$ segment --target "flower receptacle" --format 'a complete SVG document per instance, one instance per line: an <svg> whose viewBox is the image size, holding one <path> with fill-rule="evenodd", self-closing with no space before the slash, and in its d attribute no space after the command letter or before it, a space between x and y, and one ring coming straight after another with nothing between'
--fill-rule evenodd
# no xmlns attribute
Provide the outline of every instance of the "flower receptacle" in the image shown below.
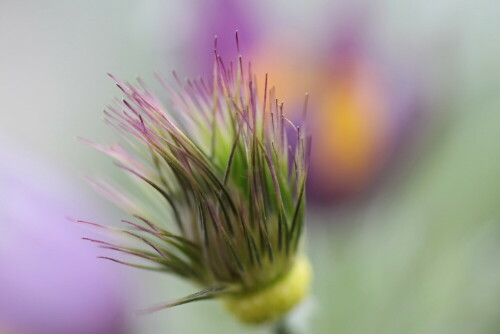
<svg viewBox="0 0 500 334"><path fill-rule="evenodd" d="M234 296L230 296L223 299L223 302L227 310L241 321L248 324L259 324L279 319L300 303L308 294L310 286L312 274L312 270L309 260L304 256L298 256L290 270L283 277L272 284L256 291Z"/></svg>

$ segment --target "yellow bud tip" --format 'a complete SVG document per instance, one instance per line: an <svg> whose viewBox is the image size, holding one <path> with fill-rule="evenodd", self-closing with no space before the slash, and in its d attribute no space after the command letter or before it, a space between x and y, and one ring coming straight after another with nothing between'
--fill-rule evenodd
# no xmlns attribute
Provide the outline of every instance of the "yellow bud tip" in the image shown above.
<svg viewBox="0 0 500 334"><path fill-rule="evenodd" d="M223 299L225 307L242 322L250 324L259 324L278 319L286 314L300 302L308 294L311 280L312 272L311 266L309 260L304 256L299 256L295 261L288 273L284 275L281 279L266 287L249 293L245 293L240 295L227 297Z"/></svg>

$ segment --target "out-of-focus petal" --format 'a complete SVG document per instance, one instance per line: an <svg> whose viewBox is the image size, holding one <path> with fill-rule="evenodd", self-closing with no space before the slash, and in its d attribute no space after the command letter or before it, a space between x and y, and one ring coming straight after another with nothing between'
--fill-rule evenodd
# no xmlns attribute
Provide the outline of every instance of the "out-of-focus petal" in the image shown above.
<svg viewBox="0 0 500 334"><path fill-rule="evenodd" d="M22 153L18 151L7 154L6 150L2 150L3 159L0 163L0 185L1 193L0 216L1 220L0 265L0 327L9 328L13 333L30 334L119 334L126 333L127 322L124 292L126 287L110 264L101 262L95 259L96 253L93 247L80 240L81 228L67 221L65 216L79 213L89 207L84 198L74 196L74 191L56 170L44 167L41 162L22 157Z"/></svg>
<svg viewBox="0 0 500 334"><path fill-rule="evenodd" d="M185 54L186 60L185 64L190 64L189 72L193 75L211 75L213 66L214 35L218 35L217 44L217 48L218 52L223 59L237 59L237 52L235 38L235 31L239 30L241 38L240 44L242 53L248 55L258 41L262 33L262 25L255 22L255 12L254 3L250 2L227 0L207 0L196 3L198 4L193 10L193 14L196 18L193 22L191 37L186 40Z"/></svg>

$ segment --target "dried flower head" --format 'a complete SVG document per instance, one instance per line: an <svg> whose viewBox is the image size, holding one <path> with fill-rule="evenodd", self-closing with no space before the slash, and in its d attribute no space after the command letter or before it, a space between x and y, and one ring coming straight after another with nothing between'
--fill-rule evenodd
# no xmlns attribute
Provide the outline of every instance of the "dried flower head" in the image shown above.
<svg viewBox="0 0 500 334"><path fill-rule="evenodd" d="M174 73L179 88L173 89L159 77L173 103L175 112L170 112L140 79L137 87L113 78L126 97L105 112L106 122L118 131L128 143L128 148L120 146L104 147L92 144L113 157L120 167L155 191L164 201L161 206L169 211L153 221L138 204L116 190L99 185L112 198L132 210L135 221L123 221L131 228L119 231L141 240L150 250L138 249L96 240L102 247L136 256L152 262L155 266L148 266L111 259L117 262L143 268L168 272L193 282L204 289L182 299L146 310L153 311L202 299L221 298L231 312L244 322L259 323L281 317L306 295L310 278L310 268L306 259L300 252L300 242L304 224L305 188L310 141L303 130L284 117L283 106L275 97L273 88L268 90L266 77L261 99L250 63L245 64L240 55L236 62L224 63L218 54L216 46L213 78L208 82L202 79L181 82ZM293 149L287 142L291 131L294 137Z"/></svg>

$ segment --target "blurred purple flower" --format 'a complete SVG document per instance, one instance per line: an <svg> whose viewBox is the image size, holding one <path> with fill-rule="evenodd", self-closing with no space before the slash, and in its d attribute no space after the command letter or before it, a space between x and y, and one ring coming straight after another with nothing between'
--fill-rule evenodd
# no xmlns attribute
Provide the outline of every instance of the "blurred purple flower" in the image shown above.
<svg viewBox="0 0 500 334"><path fill-rule="evenodd" d="M126 309L123 294L124 286L108 263L96 261L92 247L80 240L81 229L67 221L64 215L77 214L86 208L83 199L74 197L74 191L53 170L43 167L39 161L33 161L20 157L21 153L8 154L3 149L0 164L0 301L0 329L18 334L126 334Z"/></svg>
<svg viewBox="0 0 500 334"><path fill-rule="evenodd" d="M399 158L403 157L416 133L423 125L417 121L424 108L424 100L416 77L404 72L401 68L387 62L376 47L370 46L366 39L368 34L360 18L352 18L336 28L327 49L321 52L324 57L318 60L313 70L317 75L316 82L313 88L315 102L310 114L310 121L315 141L309 176L309 195L312 202L326 204L343 204L367 195L393 168Z"/></svg>

